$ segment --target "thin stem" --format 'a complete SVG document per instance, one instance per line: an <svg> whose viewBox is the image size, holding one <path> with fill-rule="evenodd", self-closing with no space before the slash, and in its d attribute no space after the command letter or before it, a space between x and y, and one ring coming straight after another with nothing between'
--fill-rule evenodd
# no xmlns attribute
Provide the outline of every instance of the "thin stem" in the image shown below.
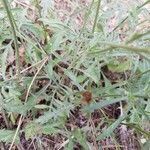
<svg viewBox="0 0 150 150"><path fill-rule="evenodd" d="M45 44L47 44L48 41L47 36L46 28L43 22L42 23L42 28L43 26L45 40ZM36 0L36 5L38 10L39 16L41 18L42 18L41 9L40 10L39 0Z"/></svg>
<svg viewBox="0 0 150 150"><path fill-rule="evenodd" d="M114 28L112 32L113 32L122 24L129 18L129 15L127 16ZM147 0L147 1L142 4L142 5L137 7L136 9L138 10L142 8L143 6L147 5L150 1L150 0Z"/></svg>
<svg viewBox="0 0 150 150"><path fill-rule="evenodd" d="M93 27L92 32L93 34L94 32L96 27L99 14L99 12L101 0L98 0L98 3L96 13Z"/></svg>
<svg viewBox="0 0 150 150"><path fill-rule="evenodd" d="M104 95L100 96L101 98L108 97L125 97L129 95L121 95L117 94L115 95ZM150 99L150 97L149 96L141 95L133 95L133 97L146 99ZM96 97L94 98L98 98L100 97Z"/></svg>
<svg viewBox="0 0 150 150"><path fill-rule="evenodd" d="M4 7L7 13L8 18L11 26L14 39L15 50L16 64L16 73L18 77L19 80L20 78L20 65L19 52L19 48L17 38L16 31L13 20L14 20L10 9L9 6L8 1L7 0L3 0Z"/></svg>
<svg viewBox="0 0 150 150"><path fill-rule="evenodd" d="M80 37L86 26L87 21L89 17L90 13L91 10L94 2L94 0L92 0L92 1L89 8L84 17L84 23L82 27L78 38Z"/></svg>
<svg viewBox="0 0 150 150"><path fill-rule="evenodd" d="M101 41L97 43L102 44L103 44L111 47L112 48L108 50L113 50L115 48L120 48L125 49L129 51L131 51L137 53L141 52L145 53L150 54L150 49L148 48L144 48L132 46L130 46L123 44L118 44L110 42L102 41ZM102 51L95 51L97 52L92 52L94 53L98 53ZM92 53L91 51L90 54Z"/></svg>

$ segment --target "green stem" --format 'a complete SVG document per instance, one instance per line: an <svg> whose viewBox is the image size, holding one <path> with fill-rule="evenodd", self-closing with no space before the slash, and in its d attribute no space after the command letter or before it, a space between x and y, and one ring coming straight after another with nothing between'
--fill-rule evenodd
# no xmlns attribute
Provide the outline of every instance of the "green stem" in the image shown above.
<svg viewBox="0 0 150 150"><path fill-rule="evenodd" d="M105 95L99 96L102 97L127 97L127 95L121 95L117 94L115 95ZM146 99L150 99L150 97L146 95L147 96L143 95L133 95L133 97ZM98 98L99 98L99 97L95 97Z"/></svg>
<svg viewBox="0 0 150 150"><path fill-rule="evenodd" d="M46 28L43 22L42 21L42 26L44 31L45 43L46 45L48 41L47 36ZM39 4L39 0L36 0L36 4L38 11L40 19L41 17L42 19L41 9Z"/></svg>
<svg viewBox="0 0 150 150"><path fill-rule="evenodd" d="M92 1L89 8L88 9L88 10L85 15L84 18L84 22L82 27L78 38L80 37L86 26L86 24L88 20L90 13L91 10L94 2L94 0L92 0Z"/></svg>
<svg viewBox="0 0 150 150"><path fill-rule="evenodd" d="M99 12L101 0L98 0L98 3L96 13L93 27L92 32L93 34L94 32L96 27L99 14Z"/></svg>
<svg viewBox="0 0 150 150"><path fill-rule="evenodd" d="M8 1L7 0L3 0L4 7L7 13L8 18L11 26L14 39L15 50L16 64L16 73L18 77L19 80L20 78L20 65L19 52L19 48L17 38L16 32L13 20L13 17L9 7Z"/></svg>
<svg viewBox="0 0 150 150"><path fill-rule="evenodd" d="M97 43L102 44L112 47L108 50L113 50L115 48L120 48L125 49L129 51L131 51L137 53L142 52L148 54L150 54L150 48L144 48L132 46L129 46L124 44L120 44L109 42L101 41ZM101 52L101 50L99 51L93 52L93 53L97 53ZM89 53L91 54L92 52Z"/></svg>
<svg viewBox="0 0 150 150"><path fill-rule="evenodd" d="M114 28L112 32L113 32L122 24L129 18L129 15L127 16ZM150 1L150 0L147 0L147 1L142 4L142 5L137 7L136 9L138 10L142 8L143 6L147 5Z"/></svg>

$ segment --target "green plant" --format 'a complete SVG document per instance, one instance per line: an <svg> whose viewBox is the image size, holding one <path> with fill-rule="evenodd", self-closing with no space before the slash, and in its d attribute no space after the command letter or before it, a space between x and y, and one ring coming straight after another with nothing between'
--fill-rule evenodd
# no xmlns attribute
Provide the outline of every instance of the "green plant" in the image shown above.
<svg viewBox="0 0 150 150"><path fill-rule="evenodd" d="M52 139L54 144L46 142L51 149L60 149L64 147L66 149L73 149L77 147L81 149L88 149L109 148L109 144L112 148L121 149L122 146L126 146L117 139L117 135L121 139L128 139L137 136L139 149L148 145L150 136L149 130L150 84L150 51L149 44L148 13L146 6L150 1L146 1L141 4L137 2L130 1L131 6L130 9L123 3L119 0L116 2L112 1L108 2L104 0L94 0L86 6L79 2L73 1L68 2L66 6L72 13L68 15L69 12L63 10L64 17L59 16L59 9L54 5L55 1L35 0L37 1L30 0L28 4L19 1L15 1L16 6L14 8L10 0L10 6L6 0L3 0L3 5L0 3L0 68L0 114L2 117L2 122L0 128L0 141L3 142L2 147L16 147L21 150L20 146L25 147L22 143L23 135L26 142L32 141L28 146L29 149L33 142L36 149L46 149L43 139ZM91 103L83 104L83 92L87 91L92 94ZM131 137L120 133L130 133L131 128L134 134ZM141 143L141 139L145 139L145 144ZM128 146L136 146L129 143ZM119 133L115 132L119 129ZM125 148L130 149L130 147Z"/></svg>

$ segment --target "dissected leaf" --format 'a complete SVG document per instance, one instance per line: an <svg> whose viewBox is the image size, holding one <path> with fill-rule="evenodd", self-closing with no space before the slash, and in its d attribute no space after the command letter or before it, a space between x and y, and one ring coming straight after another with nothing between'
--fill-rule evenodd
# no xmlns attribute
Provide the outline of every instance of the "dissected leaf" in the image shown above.
<svg viewBox="0 0 150 150"><path fill-rule="evenodd" d="M4 104L4 108L9 112L13 112L24 115L28 112L26 111L28 111L34 107L36 103L34 97L30 97L32 98L28 98L30 99L23 105L20 100L14 101L12 101L8 103Z"/></svg>
<svg viewBox="0 0 150 150"><path fill-rule="evenodd" d="M41 27L41 26L30 23L25 23L27 24L22 24L21 29L24 30L22 31L26 33L25 34L29 36L30 34L31 39L36 40L34 41L38 40L40 41L40 40L44 39L44 32L42 28Z"/></svg>
<svg viewBox="0 0 150 150"><path fill-rule="evenodd" d="M46 17L47 16L50 9L51 8L53 7L54 3L54 1L52 0L41 0L40 5L42 8L41 13L42 11L42 17Z"/></svg>
<svg viewBox="0 0 150 150"><path fill-rule="evenodd" d="M120 73L125 71L130 70L131 65L131 61L129 59L125 61L120 61L122 62L119 61L111 62L107 65L109 70L113 72L117 72Z"/></svg>
<svg viewBox="0 0 150 150"><path fill-rule="evenodd" d="M76 76L73 72L69 70L65 70L65 74L72 80L73 84L74 84L81 90L83 90L82 86L80 85Z"/></svg>
<svg viewBox="0 0 150 150"><path fill-rule="evenodd" d="M128 98L124 97L123 98L111 99L101 101L96 103L92 103L89 105L83 108L83 111L86 112L93 112L95 110L100 109L104 107L106 107L112 104L123 101L126 101L127 99Z"/></svg>
<svg viewBox="0 0 150 150"><path fill-rule="evenodd" d="M60 120L55 121L57 122L51 122L42 126L42 133L45 134L49 135L59 133L60 132L60 128L62 128L62 122L61 124Z"/></svg>
<svg viewBox="0 0 150 150"><path fill-rule="evenodd" d="M125 111L125 114L119 117L115 122L102 132L102 135L101 133L98 137L97 135L97 140L102 140L106 138L107 137L111 136L111 135L113 132L119 125L126 117L128 112L129 112L130 108L126 113Z"/></svg>
<svg viewBox="0 0 150 150"><path fill-rule="evenodd" d="M25 127L25 136L27 140L30 138L34 138L32 137L39 135L37 134L42 134L42 129L41 125L38 125L40 124L33 122L28 123Z"/></svg>
<svg viewBox="0 0 150 150"><path fill-rule="evenodd" d="M84 133L82 133L82 132L79 128L77 129L73 132L73 135L77 142L81 144L82 147L86 150L90 149L89 148L87 144L86 137Z"/></svg>
<svg viewBox="0 0 150 150"><path fill-rule="evenodd" d="M0 129L0 141L2 142L11 143L14 137L15 133L15 131L9 130ZM19 143L19 136L17 136L15 140L15 143Z"/></svg>
<svg viewBox="0 0 150 150"><path fill-rule="evenodd" d="M89 66L87 70L84 71L84 74L89 77L96 83L98 84L100 79L99 75L100 77L100 72L99 71L96 67L95 65L90 65L92 66Z"/></svg>
<svg viewBox="0 0 150 150"><path fill-rule="evenodd" d="M64 116L68 116L70 112L70 110L74 108L75 107L71 104L69 103L65 103L61 105L60 105L56 108L51 109L53 110L48 110L50 111L43 113L45 114L39 117L39 118L35 120L37 123L41 123L42 124L46 123L52 119L56 120L57 119Z"/></svg>

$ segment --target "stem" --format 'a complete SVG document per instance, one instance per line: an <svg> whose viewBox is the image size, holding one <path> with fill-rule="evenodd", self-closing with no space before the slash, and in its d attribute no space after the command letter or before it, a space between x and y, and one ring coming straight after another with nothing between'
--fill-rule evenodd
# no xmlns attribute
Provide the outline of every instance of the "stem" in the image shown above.
<svg viewBox="0 0 150 150"><path fill-rule="evenodd" d="M46 28L43 22L42 23L42 28L43 26L45 40L45 44L47 44L48 41L47 36ZM39 16L41 18L42 18L41 9L40 10L39 0L36 0L36 5L38 10Z"/></svg>
<svg viewBox="0 0 150 150"><path fill-rule="evenodd" d="M117 94L115 95L104 95L100 96L101 98L110 97L125 97L129 95L121 95ZM146 95L147 96L143 95L133 95L133 97L146 99L150 99L150 97ZM94 98L98 98L100 97L96 97Z"/></svg>
<svg viewBox="0 0 150 150"><path fill-rule="evenodd" d="M89 17L90 13L91 10L94 2L94 0L92 0L92 1L89 8L84 17L84 23L81 29L79 36L80 37L86 26L87 21Z"/></svg>
<svg viewBox="0 0 150 150"><path fill-rule="evenodd" d="M112 32L113 32L122 24L129 18L129 15L127 16L114 28ZM138 10L142 8L143 6L147 5L150 1L150 0L147 0L147 1L142 4L142 5L137 7L136 9Z"/></svg>
<svg viewBox="0 0 150 150"><path fill-rule="evenodd" d="M103 44L111 47L112 48L108 50L113 50L115 48L120 48L125 49L129 51L131 51L137 53L141 52L145 53L150 54L150 49L148 48L144 48L132 46L130 46L123 44L118 44L110 42L101 41L97 43L102 44ZM97 53L101 52L101 50L99 51L93 52L93 53ZM92 52L89 53L91 54Z"/></svg>
<svg viewBox="0 0 150 150"><path fill-rule="evenodd" d="M98 3L96 13L93 27L92 32L93 34L94 32L96 27L99 14L99 12L101 0L98 0Z"/></svg>
<svg viewBox="0 0 150 150"><path fill-rule="evenodd" d="M10 23L11 26L14 39L15 50L16 64L16 73L18 77L19 80L20 78L20 64L19 54L19 50L18 46L19 48L17 38L16 31L13 20L13 17L9 7L8 2L7 0L3 0L4 7L7 13L8 19Z"/></svg>

